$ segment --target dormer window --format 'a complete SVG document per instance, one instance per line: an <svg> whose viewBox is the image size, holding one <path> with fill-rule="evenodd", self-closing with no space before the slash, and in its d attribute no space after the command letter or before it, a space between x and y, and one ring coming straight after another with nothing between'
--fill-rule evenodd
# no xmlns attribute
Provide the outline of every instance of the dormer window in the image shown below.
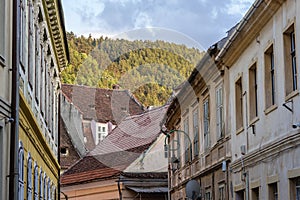
<svg viewBox="0 0 300 200"><path fill-rule="evenodd" d="M68 154L68 148L66 147L61 147L60 152L62 156L67 156Z"/></svg>

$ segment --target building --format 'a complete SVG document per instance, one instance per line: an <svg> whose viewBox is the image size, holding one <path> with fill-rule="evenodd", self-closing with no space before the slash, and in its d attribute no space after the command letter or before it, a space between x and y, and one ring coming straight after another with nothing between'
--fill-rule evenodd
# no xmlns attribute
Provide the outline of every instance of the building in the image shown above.
<svg viewBox="0 0 300 200"><path fill-rule="evenodd" d="M227 125L230 118L229 116L227 91L228 85L228 70L215 62L215 57L228 38L225 38L209 48L209 49L202 59L197 65L188 79L177 94L171 103L166 114L164 121L165 128L164 132L168 138L166 144L169 161L169 198L175 200L191 198L186 190L188 183L192 180L197 181L199 191L195 191L193 199L229 199L230 187L229 188L230 177L229 164L231 159L230 142L230 126ZM232 29L228 34L232 34Z"/></svg>
<svg viewBox="0 0 300 200"><path fill-rule="evenodd" d="M13 24L12 25L13 15L13 2L8 0L2 0L0 3L0 11L1 15L0 20L0 199L8 199L9 183L9 179L5 178L10 174L10 153L10 143L11 139L10 137L12 121L12 111L11 107L12 101L11 94L12 96L12 73L10 70L12 69L13 61L12 51L13 47L13 34L12 30Z"/></svg>
<svg viewBox="0 0 300 200"><path fill-rule="evenodd" d="M61 111L60 115L62 120L60 127L62 131L61 134L60 155L61 165L61 173L73 164L80 159L74 160L78 157L81 158L94 149L96 145L106 137L120 122L126 116L139 114L144 112L144 108L128 90L116 89L105 89L86 86L73 85L63 84L62 86Z"/></svg>
<svg viewBox="0 0 300 200"><path fill-rule="evenodd" d="M14 125L12 129L11 156L11 163L10 167L19 171L12 171L10 176L9 193L9 199L57 199L59 191L59 171L60 169L58 156L59 140L59 99L61 86L59 76L60 72L66 65L68 61L68 50L64 25L62 6L60 1L48 0L22 0L17 1L13 1L14 8L13 27L14 32L13 45L17 48L14 48L12 53L15 57L13 65L12 72L17 77L14 81L16 87L13 87L12 99L16 102L11 104L14 111Z"/></svg>
<svg viewBox="0 0 300 200"><path fill-rule="evenodd" d="M113 128L125 117L129 115L135 115L144 112L144 108L142 104L127 90L119 89L105 89L85 86L62 84L62 91L66 100L77 108L78 111L82 113L82 120L84 132L87 140L93 141L94 145L88 148L91 150L102 140L106 137ZM89 133L87 132L91 132L92 138L88 138ZM69 109L64 109L63 116ZM68 123L66 126L68 127Z"/></svg>
<svg viewBox="0 0 300 200"><path fill-rule="evenodd" d="M74 198L78 199L131 199L138 197L141 199L166 199L167 184L166 173L167 161L163 156L163 150L164 136L160 134L160 123L166 111L166 107L153 109L139 115L134 115L124 118L116 128L96 146L94 150L89 153L77 162L62 174L61 181L63 193L70 199Z"/></svg>
<svg viewBox="0 0 300 200"><path fill-rule="evenodd" d="M232 174L233 199L300 199L300 131L299 127L300 117L299 75L300 29L300 2L291 0L273 0L261 1L257 0L243 18L236 29L220 52L217 58L229 72L229 109L231 118L228 122L231 129L231 136L232 162L230 166Z"/></svg>

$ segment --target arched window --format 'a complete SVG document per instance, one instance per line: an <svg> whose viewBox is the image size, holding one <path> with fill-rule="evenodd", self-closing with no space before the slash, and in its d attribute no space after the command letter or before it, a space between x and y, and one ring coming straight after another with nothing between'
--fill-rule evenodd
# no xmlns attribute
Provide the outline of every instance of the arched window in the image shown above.
<svg viewBox="0 0 300 200"><path fill-rule="evenodd" d="M21 31L20 35L21 39L20 48L20 60L22 64L23 70L25 70L26 63L27 49L26 25L26 17L27 19L26 13L27 1L25 0L20 0L20 31Z"/></svg>
<svg viewBox="0 0 300 200"><path fill-rule="evenodd" d="M47 200L47 189L46 184L47 186L47 179L46 174L44 171L44 175L43 190L43 199L46 200Z"/></svg>
<svg viewBox="0 0 300 200"><path fill-rule="evenodd" d="M22 142L20 140L19 145L18 157L19 167L18 165L19 171L18 188L18 198L19 200L23 200L24 198L24 150Z"/></svg>
<svg viewBox="0 0 300 200"><path fill-rule="evenodd" d="M32 158L30 153L28 153L27 168L27 199L32 199Z"/></svg>
<svg viewBox="0 0 300 200"><path fill-rule="evenodd" d="M34 170L34 200L38 200L38 166L36 162L35 161Z"/></svg>
<svg viewBox="0 0 300 200"><path fill-rule="evenodd" d="M48 193L47 191L48 195L48 200L51 200L52 199L51 190L51 182L50 178L48 178L48 182L47 187Z"/></svg>
<svg viewBox="0 0 300 200"><path fill-rule="evenodd" d="M43 172L41 167L40 171L39 182L39 194L40 200L43 200Z"/></svg>

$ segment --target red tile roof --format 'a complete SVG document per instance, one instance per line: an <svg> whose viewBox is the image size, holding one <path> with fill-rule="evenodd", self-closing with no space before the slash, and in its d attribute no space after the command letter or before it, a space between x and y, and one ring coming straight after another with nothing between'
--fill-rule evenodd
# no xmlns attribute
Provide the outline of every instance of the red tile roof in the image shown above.
<svg viewBox="0 0 300 200"><path fill-rule="evenodd" d="M142 113L144 109L141 103L139 103L135 97L127 90L111 89L107 89L97 88L85 86L74 85L62 84L62 90L63 94L75 105L76 105L83 114L83 118L87 120L93 120L104 123L110 121L115 124L117 124L127 115L134 115Z"/></svg>
<svg viewBox="0 0 300 200"><path fill-rule="evenodd" d="M107 137L96 146L96 148L66 171L61 177L61 185L78 184L85 182L105 179L118 176L121 172L123 170L139 157L141 153L148 149L160 134L160 123L166 111L167 107L163 107L154 109L140 115L126 117Z"/></svg>
<svg viewBox="0 0 300 200"><path fill-rule="evenodd" d="M166 111L167 107L166 106L151 110L140 115L131 116L127 117L113 130L112 134L109 134L104 140L100 142L101 145L96 146L94 150L89 153L92 155L97 155L102 154L131 149L140 146L146 145L152 143L157 137L160 132L160 123L162 120Z"/></svg>

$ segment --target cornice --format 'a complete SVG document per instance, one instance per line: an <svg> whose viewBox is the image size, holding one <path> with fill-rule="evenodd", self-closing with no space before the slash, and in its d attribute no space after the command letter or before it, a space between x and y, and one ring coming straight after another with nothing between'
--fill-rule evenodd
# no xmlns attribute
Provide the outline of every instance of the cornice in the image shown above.
<svg viewBox="0 0 300 200"><path fill-rule="evenodd" d="M51 42L54 49L56 58L59 65L60 72L61 71L62 71L64 67L66 67L68 60L68 49L64 24L64 20L62 14L64 13L61 11L60 4L59 0L43 0L43 5L46 16L47 23L51 37Z"/></svg>
<svg viewBox="0 0 300 200"><path fill-rule="evenodd" d="M256 165L257 163L269 158L275 156L280 153L296 147L300 145L300 136L299 131L293 131L292 133L282 138L278 138L278 139L265 145L258 149L254 150L254 151L247 154L241 158L231 163L231 165L232 169L236 169L242 165L242 160L244 165L245 166Z"/></svg>

